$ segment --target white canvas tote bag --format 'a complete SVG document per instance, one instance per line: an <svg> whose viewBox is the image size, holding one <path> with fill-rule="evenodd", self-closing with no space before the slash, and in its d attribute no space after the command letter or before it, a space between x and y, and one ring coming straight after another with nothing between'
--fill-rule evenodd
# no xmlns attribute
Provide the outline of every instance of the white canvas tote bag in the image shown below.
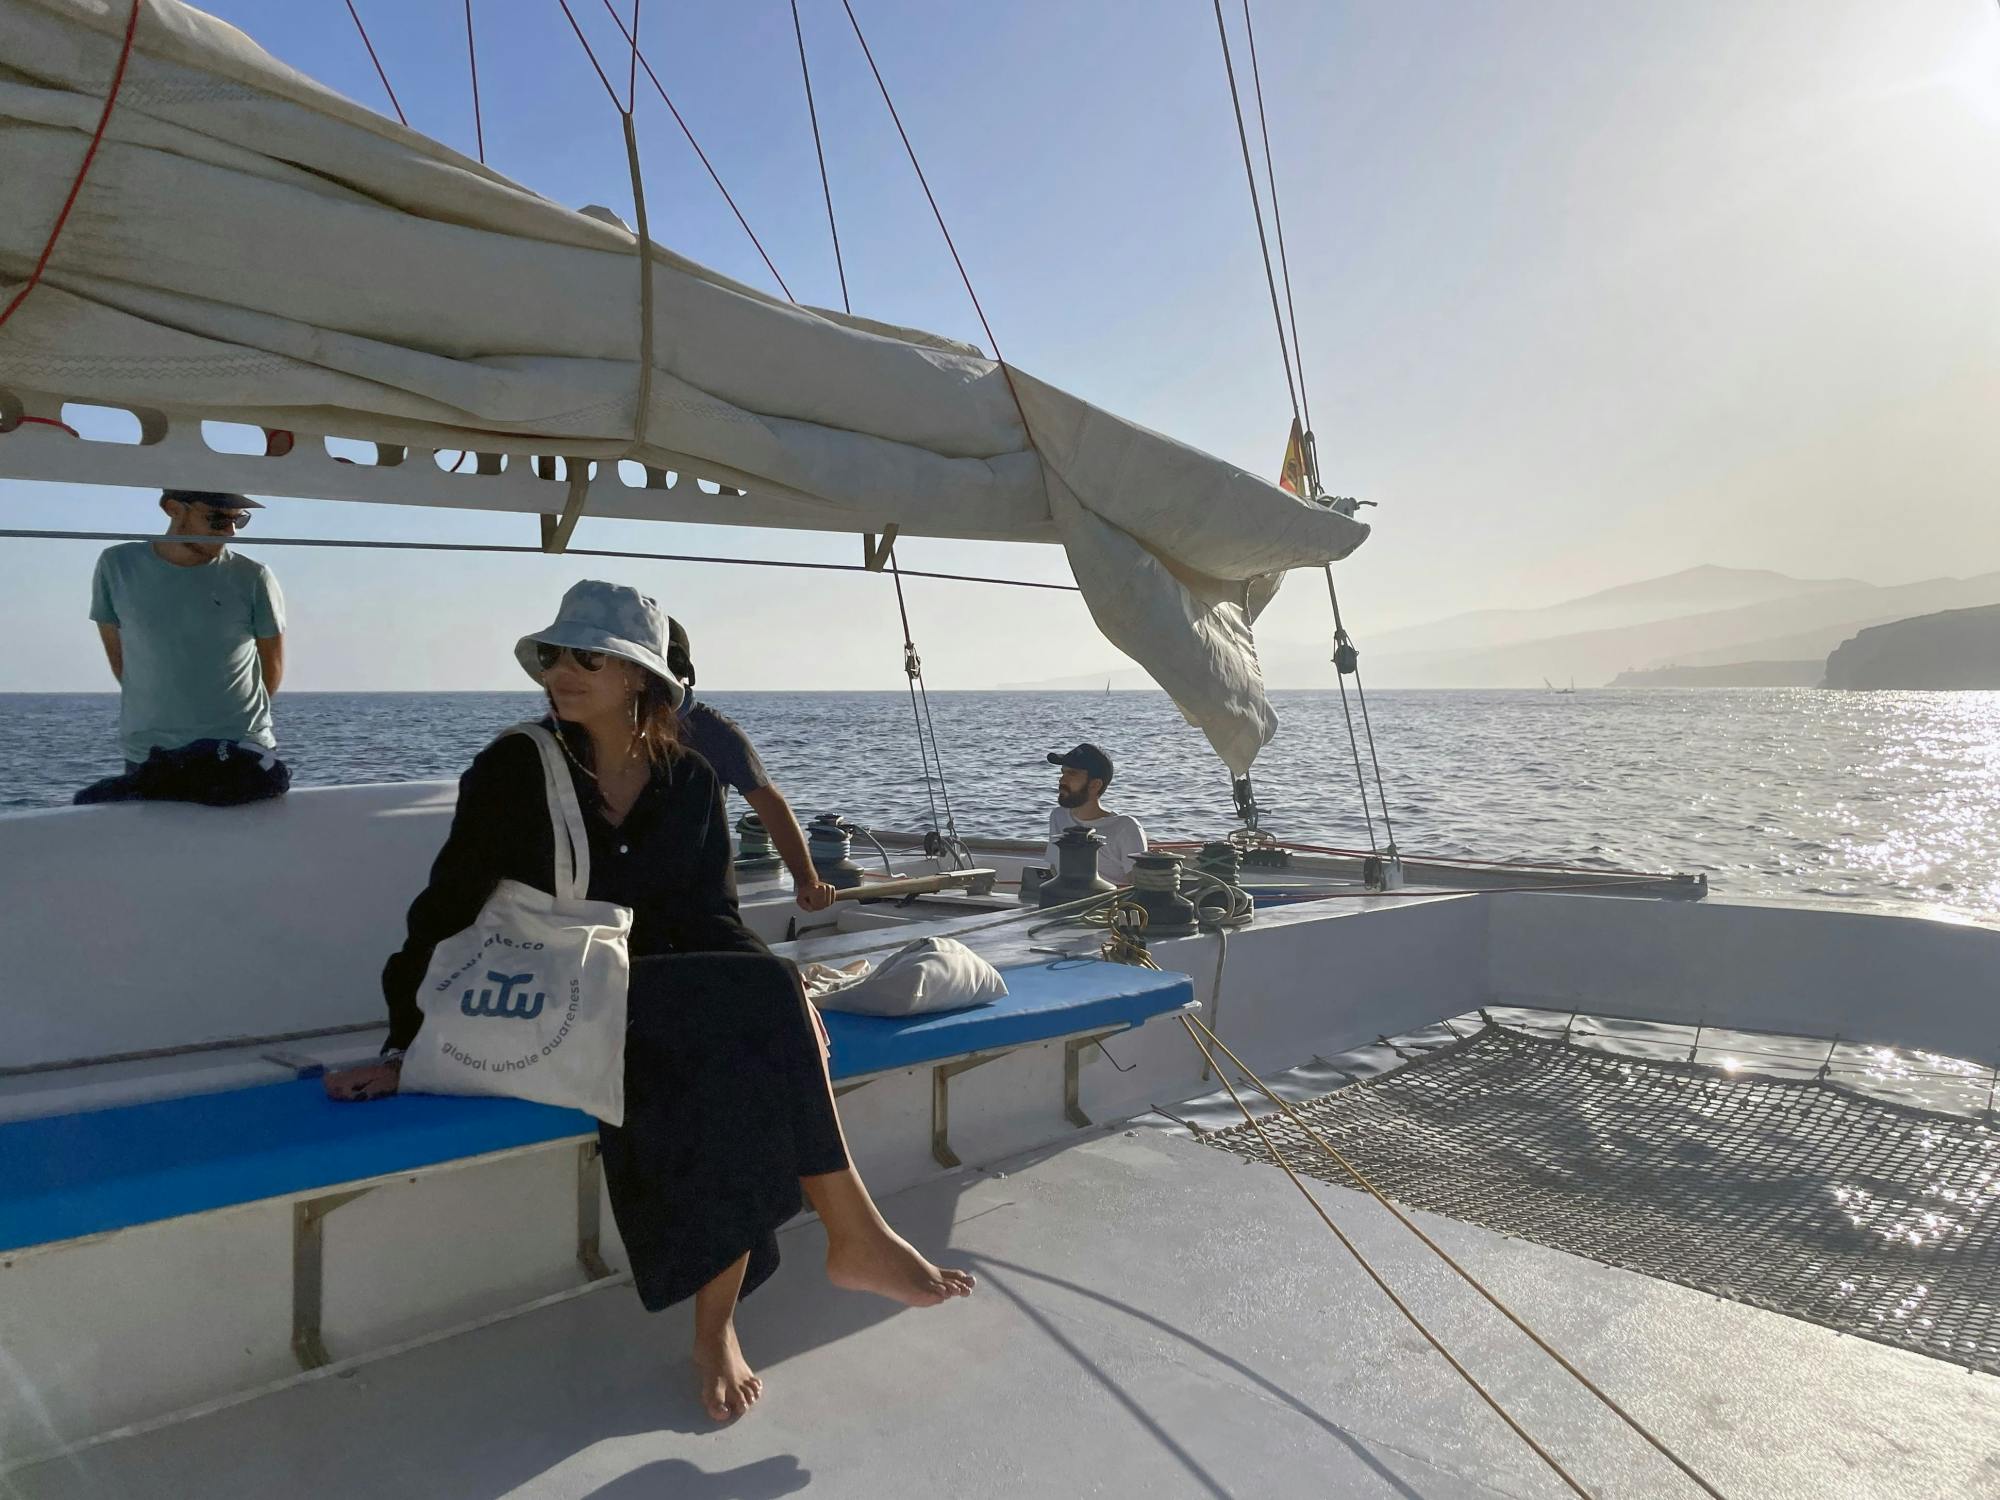
<svg viewBox="0 0 2000 1500"><path fill-rule="evenodd" d="M610 1124L622 1125L631 910L586 898L590 875L587 833L560 747L541 725L523 723L506 732L527 734L540 750L554 845L555 895L512 880L502 880L469 928L437 945L417 998L425 1019L402 1065L401 1089L417 1092L508 1096L583 1110Z"/></svg>

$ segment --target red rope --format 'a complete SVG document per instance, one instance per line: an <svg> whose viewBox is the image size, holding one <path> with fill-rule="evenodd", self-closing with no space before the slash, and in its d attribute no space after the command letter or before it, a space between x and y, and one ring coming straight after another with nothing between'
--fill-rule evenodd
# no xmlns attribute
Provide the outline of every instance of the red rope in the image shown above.
<svg viewBox="0 0 2000 1500"><path fill-rule="evenodd" d="M407 127L408 121L382 66L366 30L352 0L346 0L346 5L372 62L396 112L400 123Z"/></svg>
<svg viewBox="0 0 2000 1500"><path fill-rule="evenodd" d="M28 280L0 314L0 327L4 325L40 282L98 152L122 84L133 47L142 0L133 0L117 64L96 126L72 184Z"/></svg>
<svg viewBox="0 0 2000 1500"><path fill-rule="evenodd" d="M638 66L644 69L663 103L667 108L773 277L789 301L797 301L719 175L661 83L650 62L638 47L636 37L626 31L624 24L609 0L604 0L605 7L626 40L632 47Z"/></svg>
<svg viewBox="0 0 2000 1500"><path fill-rule="evenodd" d="M78 431L67 423L57 419L35 416L22 416L18 421L23 425L31 424L40 425L46 425L57 428L73 438L80 438Z"/></svg>
<svg viewBox="0 0 2000 1500"><path fill-rule="evenodd" d="M465 0L465 18L478 158L484 164L483 128L472 12L472 0Z"/></svg>

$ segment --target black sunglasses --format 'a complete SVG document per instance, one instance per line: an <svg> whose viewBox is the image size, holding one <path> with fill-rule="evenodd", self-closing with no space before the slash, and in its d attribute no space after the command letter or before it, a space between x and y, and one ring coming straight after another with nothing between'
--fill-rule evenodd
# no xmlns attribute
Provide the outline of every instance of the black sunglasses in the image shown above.
<svg viewBox="0 0 2000 1500"><path fill-rule="evenodd" d="M250 523L251 513L247 511L226 511L203 507L201 513L201 519L210 530L241 529Z"/></svg>
<svg viewBox="0 0 2000 1500"><path fill-rule="evenodd" d="M536 656L541 670L546 673L554 668L566 652L579 668L587 672L595 672L601 669L606 659L606 653L536 642Z"/></svg>

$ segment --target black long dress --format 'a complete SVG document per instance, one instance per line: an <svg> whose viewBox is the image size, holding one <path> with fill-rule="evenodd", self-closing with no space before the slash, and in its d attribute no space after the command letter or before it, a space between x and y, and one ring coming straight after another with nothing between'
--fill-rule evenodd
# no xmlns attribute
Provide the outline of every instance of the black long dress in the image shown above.
<svg viewBox="0 0 2000 1500"><path fill-rule="evenodd" d="M826 1080L819 1031L793 966L773 956L739 920L722 792L705 760L685 751L660 765L620 825L607 823L594 780L571 769L591 844L589 898L631 908L625 1125L599 1127L609 1194L643 1303L656 1311L690 1295L748 1251L745 1296L778 1266L776 1229L802 1207L798 1177L840 1170L848 1164ZM553 843L539 753L528 737L508 734L480 753L462 778L452 828L424 890L409 909L407 942L384 966L383 985L391 1020L387 1047L407 1047L423 1021L415 996L436 944L470 925L501 878L553 889Z"/></svg>

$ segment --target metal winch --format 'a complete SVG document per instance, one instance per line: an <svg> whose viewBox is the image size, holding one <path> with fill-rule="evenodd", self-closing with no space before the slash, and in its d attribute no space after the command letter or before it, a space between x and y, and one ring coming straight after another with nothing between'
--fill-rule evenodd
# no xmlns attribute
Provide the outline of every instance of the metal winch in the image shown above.
<svg viewBox="0 0 2000 1500"><path fill-rule="evenodd" d="M1196 858L1195 869L1199 872L1233 884L1240 881L1242 865L1241 855L1235 844L1224 839L1205 843Z"/></svg>
<svg viewBox="0 0 2000 1500"><path fill-rule="evenodd" d="M837 813L822 813L813 819L807 829L808 851L815 870L821 880L837 889L849 889L862 883L862 872L851 860L851 826Z"/></svg>
<svg viewBox="0 0 2000 1500"><path fill-rule="evenodd" d="M1182 862L1180 855L1164 852L1149 852L1134 856L1131 902L1146 912L1145 935L1151 939L1193 934L1197 925L1197 911L1194 903L1179 893Z"/></svg>
<svg viewBox="0 0 2000 1500"><path fill-rule="evenodd" d="M1113 883L1099 875L1097 868L1098 854L1106 842L1099 834L1080 825L1072 825L1055 842L1059 868L1053 878L1043 881L1037 892L1038 905L1044 908L1067 904L1116 889Z"/></svg>
<svg viewBox="0 0 2000 1500"><path fill-rule="evenodd" d="M760 817L753 812L743 816L736 825L738 851L733 860L734 869L741 874L761 874L775 871L781 867L782 861Z"/></svg>

